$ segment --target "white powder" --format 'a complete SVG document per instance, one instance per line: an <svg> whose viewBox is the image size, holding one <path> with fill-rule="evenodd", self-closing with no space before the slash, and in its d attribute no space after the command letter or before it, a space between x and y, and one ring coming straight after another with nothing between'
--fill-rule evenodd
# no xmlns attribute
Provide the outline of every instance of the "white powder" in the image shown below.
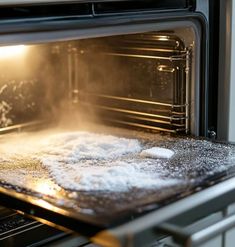
<svg viewBox="0 0 235 247"><path fill-rule="evenodd" d="M119 138L114 136L108 135L98 134L86 132L68 132L51 136L44 141L43 145L47 147L42 148L42 152L55 157L55 159L61 161L65 163L75 163L80 160L87 159L114 159L126 154L135 153L140 151L141 147L139 141L134 139Z"/></svg>
<svg viewBox="0 0 235 247"><path fill-rule="evenodd" d="M59 185L67 189L85 191L127 191L134 188L140 188L144 189L168 186L178 183L180 180L172 179L161 179L158 174L153 174L151 168L148 169L148 162L137 159L128 159L128 154L138 154L141 150L141 145L137 140L133 139L119 138L114 136L90 133L86 132L69 132L48 137L43 143L47 145L41 149L43 154L40 160L44 166L48 169L51 175Z"/></svg>
<svg viewBox="0 0 235 247"><path fill-rule="evenodd" d="M152 147L152 148L144 150L139 154L143 157L154 158L167 158L167 159L171 158L174 154L174 152L172 150L164 148L156 147Z"/></svg>
<svg viewBox="0 0 235 247"><path fill-rule="evenodd" d="M67 189L85 191L111 191L116 192L127 191L136 188L142 189L159 188L172 185L179 183L179 180L175 179L161 179L157 174L153 174L149 171L146 172L146 168L147 164L143 163L135 164L137 163L130 163L122 161L117 161L112 163L112 165L105 165L93 164L89 162L79 163L75 165L67 164L56 162L52 159L42 159L43 163L47 166L51 174L58 184Z"/></svg>

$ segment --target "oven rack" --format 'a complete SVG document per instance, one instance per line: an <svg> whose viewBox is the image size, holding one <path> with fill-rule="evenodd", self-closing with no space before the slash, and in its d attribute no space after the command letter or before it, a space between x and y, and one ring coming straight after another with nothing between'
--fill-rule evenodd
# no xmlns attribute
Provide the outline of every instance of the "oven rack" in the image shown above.
<svg viewBox="0 0 235 247"><path fill-rule="evenodd" d="M104 120L109 122L166 132L175 133L189 133L190 129L190 113L191 67L192 47L186 47L183 41L178 37L173 34L167 35L159 32L153 32L142 35L134 35L130 38L123 36L116 39L110 39L106 43L101 39L94 43L80 43L77 45L70 44L68 48L68 64L69 98L71 103L92 113L97 112ZM115 60L116 72L104 64L109 63L110 58L110 65ZM125 72L118 77L114 75L122 71L130 65L130 71ZM148 70L153 71L154 77L146 79ZM100 64L94 69L90 62L97 60ZM109 89L112 84L119 85L117 89ZM79 66L82 62L82 74ZM146 71L141 71L143 66ZM127 83L130 88L125 88Z"/></svg>
<svg viewBox="0 0 235 247"><path fill-rule="evenodd" d="M183 53L178 55L166 56L147 55L133 54L124 53L120 53L112 52L114 53L108 52L110 53L106 52L108 53L103 53L103 54L111 56L129 57L133 58L137 58L152 59L166 60L171 61L182 61L186 60L186 52Z"/></svg>
<svg viewBox="0 0 235 247"><path fill-rule="evenodd" d="M24 123L16 124L10 126L4 127L0 127L0 135L2 134L6 134L12 132L20 132L24 130L27 130L36 129L43 126L48 125L48 121L46 120L38 120L36 121L32 121Z"/></svg>
<svg viewBox="0 0 235 247"><path fill-rule="evenodd" d="M126 125L155 130L173 133L182 132L187 132L188 127L186 124L188 117L186 114L186 108L189 106L185 104L180 105L154 101L144 99L130 98L125 97L108 95L100 94L96 94L79 91L80 106L86 107L86 109L96 109L100 115L101 113L103 118L104 118L108 121L114 122Z"/></svg>

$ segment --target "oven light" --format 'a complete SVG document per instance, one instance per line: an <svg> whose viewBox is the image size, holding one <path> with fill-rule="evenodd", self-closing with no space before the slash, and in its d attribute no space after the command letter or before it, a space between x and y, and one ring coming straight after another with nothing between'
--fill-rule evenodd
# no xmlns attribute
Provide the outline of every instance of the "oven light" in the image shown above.
<svg viewBox="0 0 235 247"><path fill-rule="evenodd" d="M5 58L18 57L26 53L27 47L24 45L17 45L15 46L8 46L0 47L0 58Z"/></svg>

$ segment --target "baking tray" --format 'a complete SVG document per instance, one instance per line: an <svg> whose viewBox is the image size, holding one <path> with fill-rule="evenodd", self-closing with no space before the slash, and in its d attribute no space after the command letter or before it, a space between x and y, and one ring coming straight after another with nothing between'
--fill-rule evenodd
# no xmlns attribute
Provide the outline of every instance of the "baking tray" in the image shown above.
<svg viewBox="0 0 235 247"><path fill-rule="evenodd" d="M231 177L235 171L235 145L223 143L218 143L199 138L197 139L188 136L182 137L156 133L150 133L113 127L96 126L76 129L54 128L45 131L3 135L0 139L0 146L1 158L6 154L6 150L9 150L8 157L12 156L9 163L2 158L0 161L0 196L1 204L27 214L48 223L78 232L88 236L92 236L101 230L119 225L149 212L155 210L214 184ZM141 158L141 162L148 162L153 172L160 174L161 178L165 180L175 179L179 182L157 188L133 188L128 191L79 191L63 188L55 182L46 168L36 159L21 150L21 146L29 143L35 145L35 137L45 137L52 133L55 134L70 131L85 131L96 133L111 134L114 136L136 139L141 143L141 148L145 149L157 146L171 149L176 153L172 158L159 160L160 159ZM140 157L132 157L137 163Z"/></svg>

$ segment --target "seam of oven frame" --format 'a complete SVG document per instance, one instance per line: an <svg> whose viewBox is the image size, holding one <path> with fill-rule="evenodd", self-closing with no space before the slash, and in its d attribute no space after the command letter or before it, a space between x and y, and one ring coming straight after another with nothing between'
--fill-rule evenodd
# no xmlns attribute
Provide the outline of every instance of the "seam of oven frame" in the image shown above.
<svg viewBox="0 0 235 247"><path fill-rule="evenodd" d="M180 22L183 16L184 18L188 17L190 21L187 23L189 23L191 27L195 23L191 20L195 18L196 22L198 22L198 18L202 18L200 19L203 20L203 17L199 14L194 15L192 14L187 14L183 13L182 17L181 15L180 17L178 13L176 17L167 18L166 23L165 22L166 26L170 23L169 19L173 18L173 20L178 20L178 22ZM136 24L131 24L134 25L130 27L133 33L140 30L140 27L144 27L143 28L142 32L147 31L151 31L152 29L156 31L156 26L154 29L154 25L157 25L158 20L156 18L155 23L153 19L151 24L145 24L139 25L137 24L135 29L132 27ZM25 43L33 43L32 37L33 39L38 37L40 41L41 35L43 34L43 30L39 33L35 32L29 34L30 37L31 35L31 40L29 41L28 40L29 36L26 40L21 40L21 42L26 41L28 41L28 42ZM113 32L113 27L111 27L111 29L104 27L102 31L107 33L102 33L103 35L101 36L107 36L114 35L114 34L110 32ZM138 219L135 221L128 223L134 226L137 222L141 221L145 221L145 218L149 218L151 215L150 213L149 215L143 216ZM119 234L120 233L116 231L118 230L113 229L112 231L111 229L111 235L109 235L109 232L105 232L105 239L107 236L111 236L111 238L116 235L116 232L118 236ZM5 43L3 42L8 43L8 38L12 39L12 35L9 36L5 35L6 36L0 36L0 42ZM71 31L67 31L67 33L72 32L72 37L73 35L75 40L80 35L78 31L77 30L73 30ZM88 37L92 37L92 35L97 38L97 31L91 30L90 36ZM55 39L61 35L60 31L56 32L50 34L56 35L54 37ZM199 74L203 74L204 79L200 78L201 80L205 80L206 76L206 74L201 73ZM120 31L119 30L120 34L125 34L124 30ZM127 28L126 33L130 34L130 30L128 29ZM145 27L149 25L153 26L151 27L153 28L147 28ZM71 40L71 36L66 38L64 39ZM156 215L155 214L159 215L160 211L152 214ZM18 39L20 32L16 34ZM184 24L188 22L186 21L182 21ZM118 26L116 27L117 31L120 27ZM159 20L162 24L163 19ZM85 35L83 36L87 35L87 32L82 34ZM48 41L50 40L43 40L43 42ZM205 30L207 30L207 27L205 26ZM207 49L206 45L205 43L205 49ZM128 241L131 241L131 236L130 238ZM118 228L117 229L121 229L121 226ZM130 23L126 24L130 26ZM119 33L115 33L116 36ZM202 60L207 60L207 58L206 58ZM206 83L207 82L202 83L206 85ZM28 36L26 34L24 37ZM127 240L125 238L125 243ZM20 41L18 40L17 44ZM102 30L101 28L98 30ZM198 133L200 132L198 129ZM123 246L127 246L126 244ZM205 121L202 120L204 123ZM96 238L94 239L97 239L97 235ZM64 30L61 31L64 32ZM162 25L161 28L162 30ZM176 202L179 203L181 202ZM174 206L173 204L172 207ZM151 229L150 232L152 231ZM150 235L152 234L151 232Z"/></svg>

